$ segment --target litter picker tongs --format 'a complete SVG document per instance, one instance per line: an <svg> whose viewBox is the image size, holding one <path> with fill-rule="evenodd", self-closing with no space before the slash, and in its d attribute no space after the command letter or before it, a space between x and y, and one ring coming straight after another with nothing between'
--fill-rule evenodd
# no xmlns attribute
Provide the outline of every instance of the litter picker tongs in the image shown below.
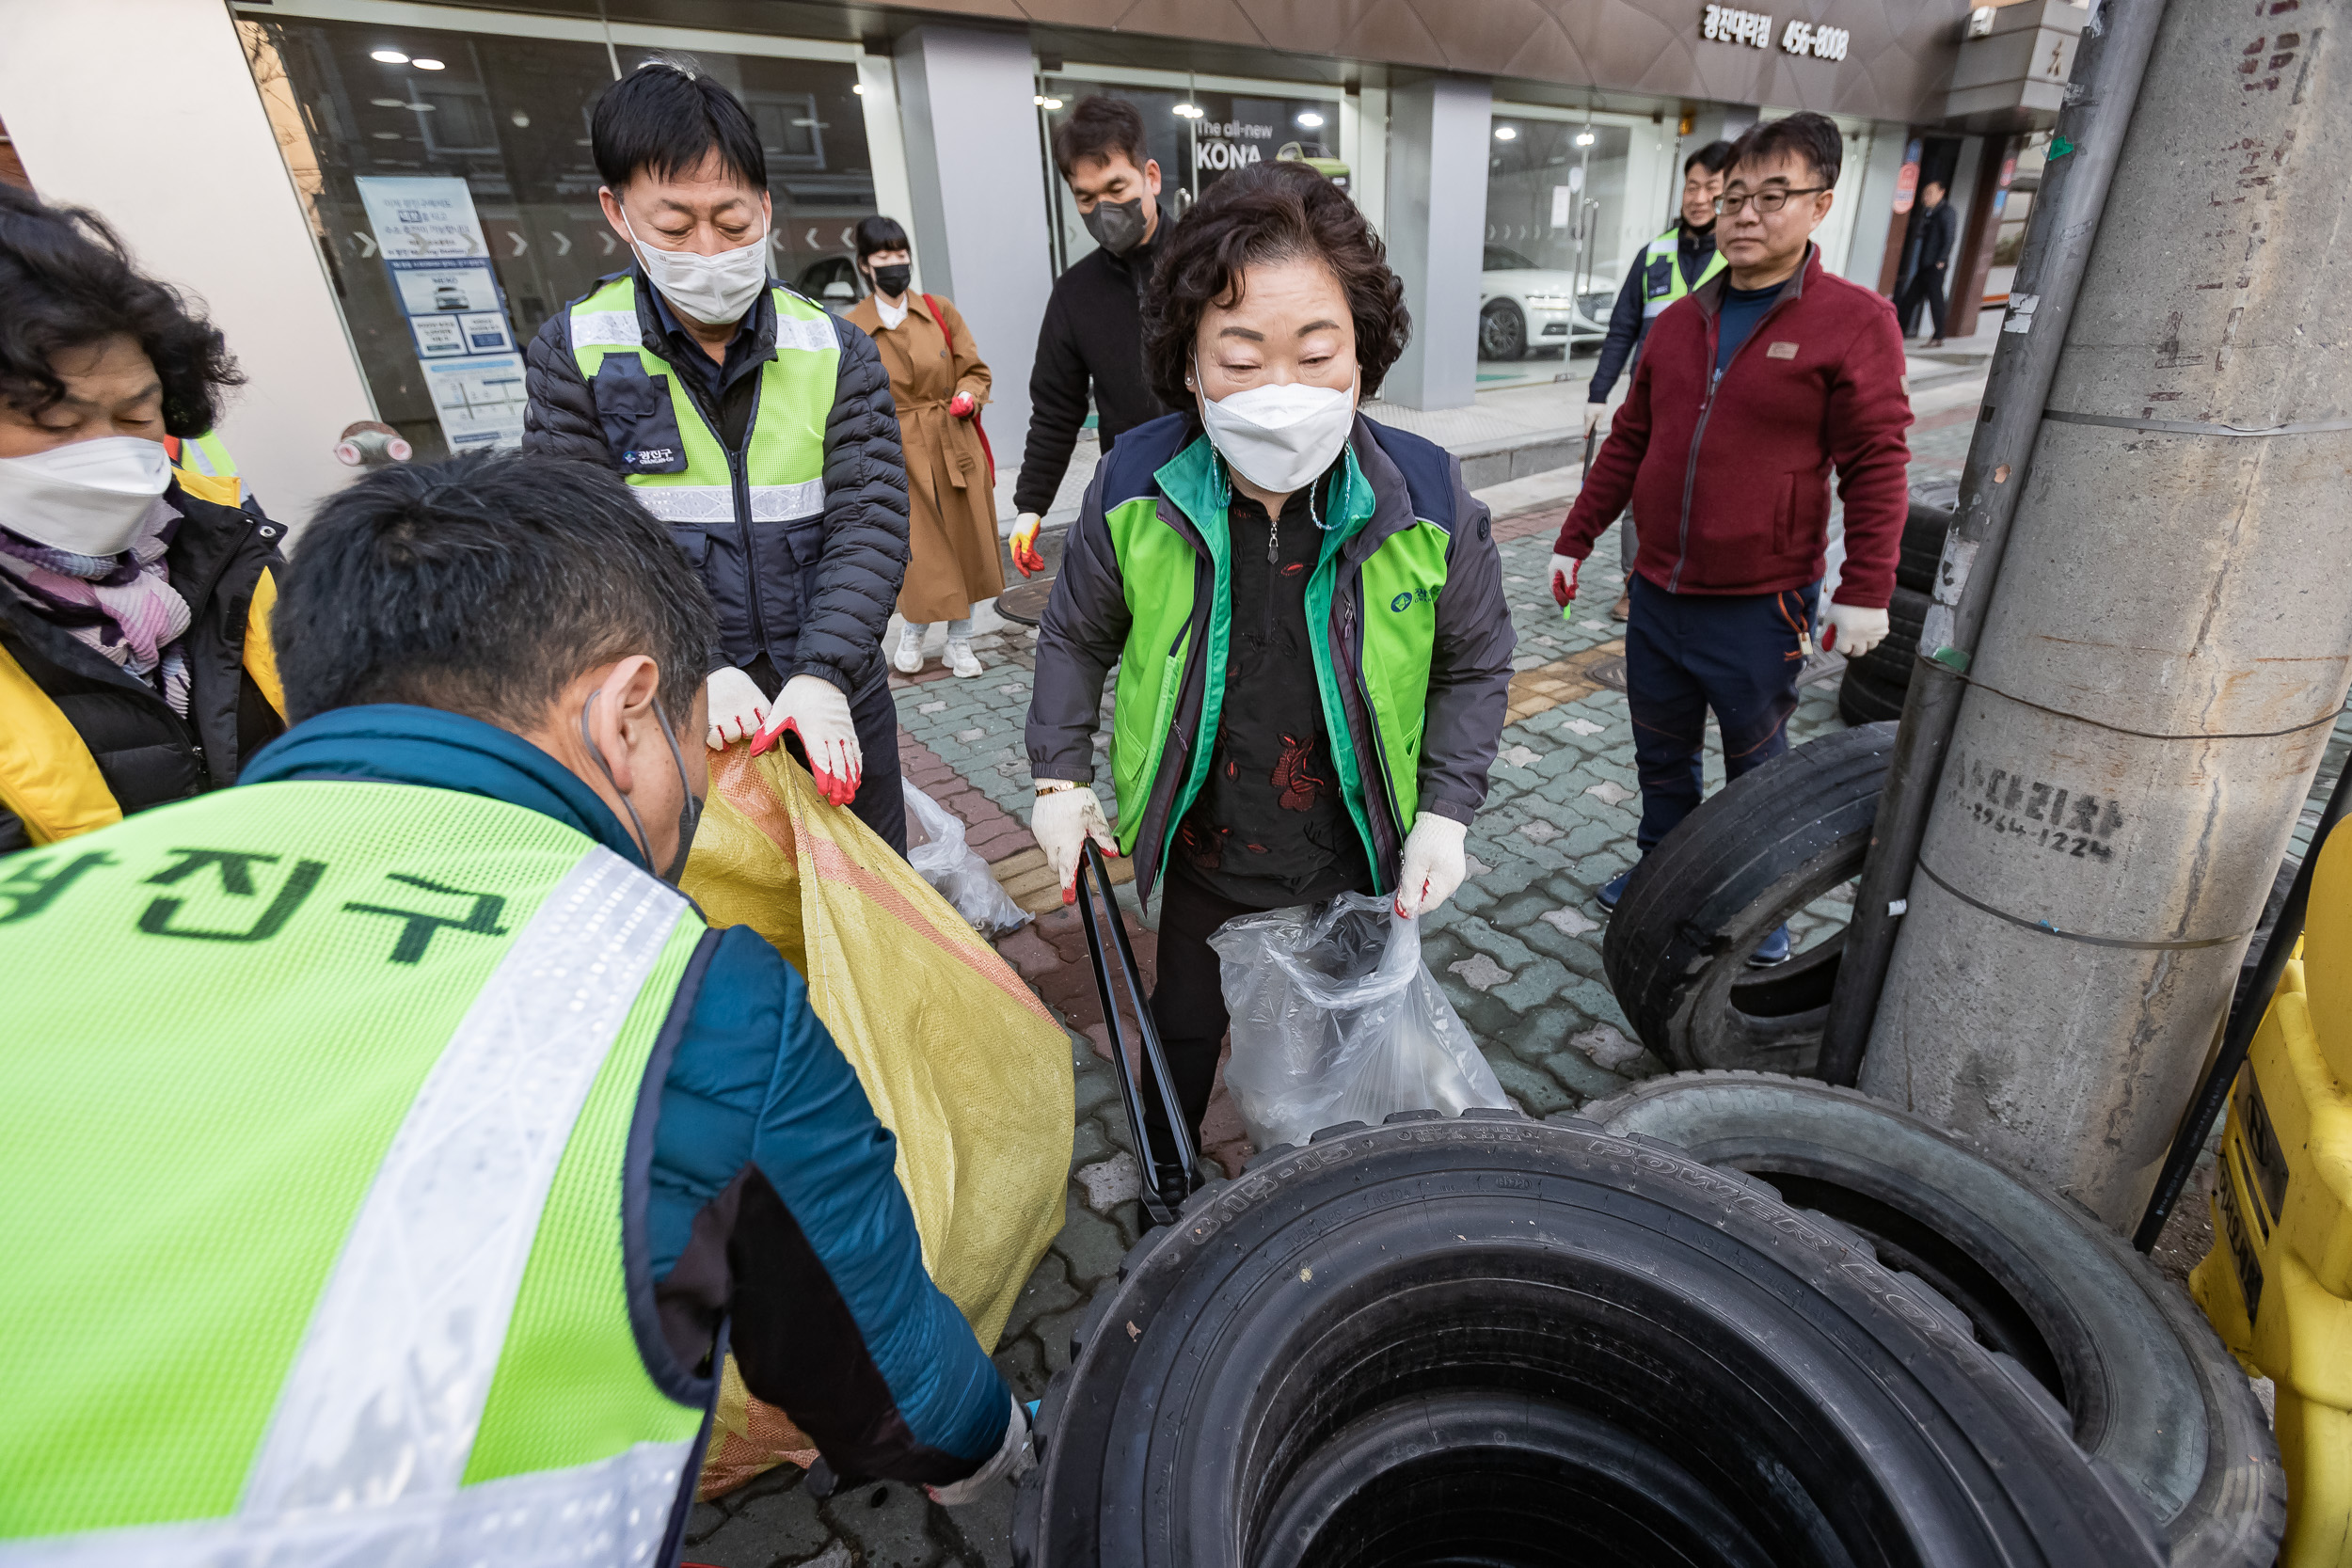
<svg viewBox="0 0 2352 1568"><path fill-rule="evenodd" d="M1199 1183L1192 1162L1183 1155L1184 1132L1189 1125L1174 1094L1171 1080L1131 945L1100 847L1090 839L1085 843L1076 879L1077 899L1123 1102L1142 1172L1140 1202L1153 1225L1174 1225L1183 1203ZM1129 1060L1126 1029L1112 985L1113 957L1132 1003L1142 1049L1175 1149L1165 1155L1149 1140L1142 1092ZM1101 926L1107 922L1114 947L1107 953Z"/></svg>

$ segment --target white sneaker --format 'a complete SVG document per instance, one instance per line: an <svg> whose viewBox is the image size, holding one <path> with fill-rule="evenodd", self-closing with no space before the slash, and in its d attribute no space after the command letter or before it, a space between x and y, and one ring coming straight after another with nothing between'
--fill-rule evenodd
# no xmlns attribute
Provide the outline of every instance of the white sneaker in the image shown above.
<svg viewBox="0 0 2352 1568"><path fill-rule="evenodd" d="M903 628L901 638L892 656L892 662L895 668L904 673L913 674L920 672L924 666L922 644L925 628L910 625Z"/></svg>
<svg viewBox="0 0 2352 1568"><path fill-rule="evenodd" d="M952 639L946 645L943 658L956 676L965 678L977 677L983 673L983 667L974 652L968 640Z"/></svg>

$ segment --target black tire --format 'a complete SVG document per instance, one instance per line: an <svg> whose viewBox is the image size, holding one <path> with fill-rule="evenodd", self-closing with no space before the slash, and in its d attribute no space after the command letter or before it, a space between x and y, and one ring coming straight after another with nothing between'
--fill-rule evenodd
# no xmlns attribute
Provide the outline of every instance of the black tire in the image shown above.
<svg viewBox="0 0 2352 1568"><path fill-rule="evenodd" d="M1896 691L1899 700L1907 690L1921 639L1926 612L1931 601L1928 595L1899 585L1892 591L1888 607L1890 633L1851 666L1862 670L1880 688Z"/></svg>
<svg viewBox="0 0 2352 1568"><path fill-rule="evenodd" d="M1842 934L1814 946L1774 970L1750 971L1745 959L1763 937L1811 901L1860 874L1893 743L1895 725L1871 724L1821 736L1730 784L1703 803L1638 864L1611 919L1603 948L1604 968L1617 1000L1644 1043L1677 1069L1747 1068L1798 1073L1812 1072L1842 947Z"/></svg>
<svg viewBox="0 0 2352 1568"><path fill-rule="evenodd" d="M2244 1373L2191 1302L2128 1244L2081 1206L2004 1168L1962 1138L1855 1091L1761 1073L1702 1073L1654 1080L1584 1110L1613 1132L1661 1137L1711 1164L1760 1177L1798 1208L1828 1213L1871 1241L1883 1264L1920 1275L1968 1316L1981 1342L2013 1354L2068 1406L2079 1446L2109 1464L2147 1508L2168 1544L2172 1568L2254 1568L2273 1562L2284 1523L2284 1477L2268 1424Z"/></svg>
<svg viewBox="0 0 2352 1568"><path fill-rule="evenodd" d="M1958 481L1941 480L1913 486L1898 565L1897 581L1901 587L1931 595L1940 565L1942 551L1957 505Z"/></svg>
<svg viewBox="0 0 2352 1568"><path fill-rule="evenodd" d="M1073 1339L1073 1365L1053 1380L1036 1425L1041 1453L1015 1505L1015 1560L1031 1568L1359 1568L1407 1562L1838 1564L2156 1564L2153 1532L2120 1483L2074 1446L2059 1409L2022 1369L1973 1342L1958 1314L1923 1286L1883 1270L1836 1223L1798 1215L1747 1179L1711 1170L1666 1146L1493 1112L1450 1120L1421 1111L1376 1129L1351 1123L1261 1155L1240 1180L1198 1193L1176 1226L1145 1237Z"/></svg>
<svg viewBox="0 0 2352 1568"><path fill-rule="evenodd" d="M1480 316L1480 348L1482 356L1491 360L1518 360L1526 356L1528 345L1525 319L1518 308L1507 299L1497 299L1483 308Z"/></svg>
<svg viewBox="0 0 2352 1568"><path fill-rule="evenodd" d="M1841 679L1838 700L1838 716L1850 726L1863 726L1899 720L1907 695L1907 686L1887 686L1861 663L1849 664Z"/></svg>

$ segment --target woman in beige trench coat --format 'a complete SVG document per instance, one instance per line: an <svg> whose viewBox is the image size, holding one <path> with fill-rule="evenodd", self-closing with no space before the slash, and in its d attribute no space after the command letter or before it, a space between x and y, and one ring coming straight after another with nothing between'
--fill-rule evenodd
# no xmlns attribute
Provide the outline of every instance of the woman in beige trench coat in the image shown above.
<svg viewBox="0 0 2352 1568"><path fill-rule="evenodd" d="M912 556L897 605L906 626L891 657L897 670L913 674L923 668L922 642L931 621L948 622L944 659L957 676L978 676L983 669L970 644L972 605L998 594L1003 589L991 464L977 422L991 388L991 373L952 302L911 291L909 241L898 222L878 215L857 225L857 264L875 289L846 318L874 337L888 374L901 429L909 487Z"/></svg>

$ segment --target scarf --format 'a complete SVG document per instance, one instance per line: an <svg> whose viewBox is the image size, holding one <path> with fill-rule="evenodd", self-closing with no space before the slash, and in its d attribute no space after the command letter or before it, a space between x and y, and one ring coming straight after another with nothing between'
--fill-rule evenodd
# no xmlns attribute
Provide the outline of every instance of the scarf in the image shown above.
<svg viewBox="0 0 2352 1568"><path fill-rule="evenodd" d="M164 559L181 513L159 498L127 550L115 556L88 556L37 544L0 526L0 575L40 615L130 673L157 688L176 714L185 718L189 704L189 674L184 651L179 644L194 618L189 605L172 586Z"/></svg>

